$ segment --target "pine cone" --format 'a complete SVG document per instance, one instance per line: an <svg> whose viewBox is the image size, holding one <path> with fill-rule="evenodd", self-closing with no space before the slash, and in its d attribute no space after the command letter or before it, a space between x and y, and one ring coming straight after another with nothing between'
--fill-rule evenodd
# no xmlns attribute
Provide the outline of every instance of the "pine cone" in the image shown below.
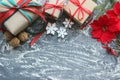
<svg viewBox="0 0 120 80"><path fill-rule="evenodd" d="M8 41L12 40L14 36L9 32L7 30L4 34L4 38Z"/></svg>
<svg viewBox="0 0 120 80"><path fill-rule="evenodd" d="M19 34L18 37L20 40L24 42L28 40L28 33L24 32L23 32Z"/></svg>
<svg viewBox="0 0 120 80"><path fill-rule="evenodd" d="M16 46L17 48L20 44L20 40L16 37L15 37L10 41L10 45L15 48Z"/></svg>

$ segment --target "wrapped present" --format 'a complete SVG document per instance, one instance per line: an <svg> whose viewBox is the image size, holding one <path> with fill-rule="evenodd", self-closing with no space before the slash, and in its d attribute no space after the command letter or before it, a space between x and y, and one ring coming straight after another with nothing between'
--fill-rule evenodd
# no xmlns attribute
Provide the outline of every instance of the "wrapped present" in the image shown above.
<svg viewBox="0 0 120 80"><path fill-rule="evenodd" d="M62 8L63 8L64 0L49 0L45 3L44 7L44 11L50 15L51 16L57 19L58 18L59 18Z"/></svg>
<svg viewBox="0 0 120 80"><path fill-rule="evenodd" d="M91 0L71 0L67 3L69 4L66 4L65 8L64 6L64 10L69 14L70 14L70 18L74 18L77 22L78 20L78 23L83 24L88 18L92 13L94 9L97 5L96 3Z"/></svg>
<svg viewBox="0 0 120 80"><path fill-rule="evenodd" d="M4 28L5 28L9 31L14 35L16 35L26 28L31 23L39 16L43 18L45 20L43 15L41 11L40 12L41 5L39 4L34 3L34 1L30 0L2 0L0 3L0 25Z"/></svg>

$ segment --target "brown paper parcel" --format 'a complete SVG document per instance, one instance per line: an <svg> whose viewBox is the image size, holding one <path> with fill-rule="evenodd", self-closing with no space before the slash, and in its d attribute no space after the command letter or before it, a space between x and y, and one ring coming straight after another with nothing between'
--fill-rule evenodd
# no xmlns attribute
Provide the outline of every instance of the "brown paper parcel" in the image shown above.
<svg viewBox="0 0 120 80"><path fill-rule="evenodd" d="M29 24L26 18L18 11L16 12L3 23L3 24L7 29L9 31L14 35L16 35L26 28ZM31 17L33 21L38 17L37 15L29 11L26 11ZM5 2L9 4L10 5L9 1L8 3L7 0L2 0ZM15 0L15 2L18 2L20 0ZM11 6L12 6L12 5L11 4Z"/></svg>
<svg viewBox="0 0 120 80"><path fill-rule="evenodd" d="M70 1L68 3L64 8L64 9L68 14L73 15L75 12L79 7L80 6L77 6ZM85 1L84 4L80 5L83 6L81 7L87 9L92 12L93 12L94 8L98 5L96 3L91 0L86 0ZM83 24L87 19L90 15L85 12L83 12L84 16L85 17L81 20L77 17L79 16L80 17L84 17L82 15L79 15L78 11L76 14L76 15L73 16L75 20L79 22L81 24ZM84 1L84 0L77 0L81 3Z"/></svg>
<svg viewBox="0 0 120 80"><path fill-rule="evenodd" d="M59 18L61 11L62 10L56 9L54 7L46 10L45 11L45 12L54 17L57 19L58 18ZM47 0L49 1L45 4L47 4L59 5L63 5L64 1L65 0L58 0L58 3L56 4L57 0ZM53 13L53 12L54 8L55 10L54 15ZM45 7L46 9L46 6ZM53 15L52 15L52 14L53 14Z"/></svg>

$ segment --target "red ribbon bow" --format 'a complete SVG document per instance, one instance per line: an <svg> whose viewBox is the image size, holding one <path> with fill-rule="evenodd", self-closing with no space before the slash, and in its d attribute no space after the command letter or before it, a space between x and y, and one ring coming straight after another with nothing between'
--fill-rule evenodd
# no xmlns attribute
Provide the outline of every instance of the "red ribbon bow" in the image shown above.
<svg viewBox="0 0 120 80"><path fill-rule="evenodd" d="M41 17L44 21L46 21L43 14L37 9L42 7L40 6L27 6L31 1L32 0L28 0L23 4L21 4L25 1L23 0L18 0L20 1L16 4L21 6L19 8L23 10L29 11L34 13ZM1 24L8 18L15 13L15 12L19 9L15 6L11 8L8 8L8 10L4 12L1 12L0 15L0 24ZM6 8L7 8L7 7L6 6ZM23 16L24 16L24 15L23 14Z"/></svg>
<svg viewBox="0 0 120 80"><path fill-rule="evenodd" d="M69 1L78 7L73 14L74 15L71 14L71 18L74 17L78 12L78 18L80 21L84 19L84 15L86 15L83 13L86 13L90 15L92 12L84 7L83 8L83 4L87 1L85 0L83 0L81 3L80 0L71 0ZM71 9L70 12L71 13ZM81 16L82 16L82 17L81 18Z"/></svg>
<svg viewBox="0 0 120 80"><path fill-rule="evenodd" d="M53 4L45 3L44 8L45 6L45 10L43 11L53 8L53 10L51 16L53 16L56 10L56 9L61 10L63 8L63 4L62 3L64 2L62 2L59 4L58 5L59 0L57 0L55 4Z"/></svg>

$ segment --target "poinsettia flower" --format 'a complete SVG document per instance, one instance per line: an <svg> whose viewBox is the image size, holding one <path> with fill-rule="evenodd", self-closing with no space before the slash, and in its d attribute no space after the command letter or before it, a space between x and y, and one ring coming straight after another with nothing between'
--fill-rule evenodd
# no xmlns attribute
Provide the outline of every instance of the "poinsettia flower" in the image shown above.
<svg viewBox="0 0 120 80"><path fill-rule="evenodd" d="M92 32L91 33L93 38L95 38L99 41L103 43L107 43L112 42L110 41L116 38L116 31L117 29L115 23L116 25L116 21L110 18L106 15L101 16L98 20L94 20L92 24L91 22Z"/></svg>
<svg viewBox="0 0 120 80"><path fill-rule="evenodd" d="M114 5L113 10L109 10L108 9L107 14L109 17L116 18L118 20L120 20L120 2L116 2Z"/></svg>
<svg viewBox="0 0 120 80"><path fill-rule="evenodd" d="M115 27L119 29L119 34L120 32L120 2L116 2L114 5L113 10L109 10L108 9L107 14L110 18L115 18L113 19L119 22L116 22L116 26L118 27ZM114 28L114 30L115 30L115 29Z"/></svg>

